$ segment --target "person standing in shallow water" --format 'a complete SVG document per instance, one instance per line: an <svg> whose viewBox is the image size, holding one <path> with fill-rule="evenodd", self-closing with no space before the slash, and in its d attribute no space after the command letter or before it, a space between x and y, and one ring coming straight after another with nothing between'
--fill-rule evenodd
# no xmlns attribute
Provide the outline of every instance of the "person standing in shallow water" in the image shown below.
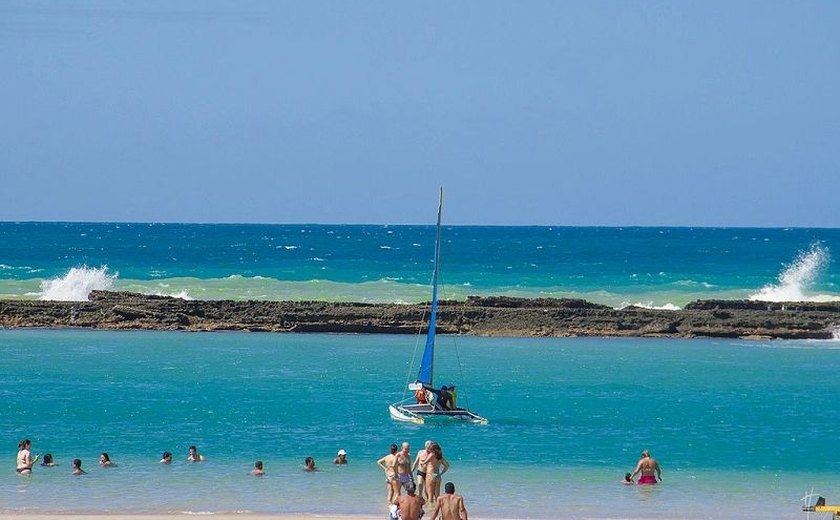
<svg viewBox="0 0 840 520"><path fill-rule="evenodd" d="M304 471L308 472L312 472L317 471L316 465L313 457L306 457L304 463Z"/></svg>
<svg viewBox="0 0 840 520"><path fill-rule="evenodd" d="M390 447L389 453L378 460L377 465L384 470L387 495L387 503L393 503L394 499L400 495L400 485L397 479L395 468L396 460L396 455L398 448L396 444L391 444Z"/></svg>
<svg viewBox="0 0 840 520"><path fill-rule="evenodd" d="M661 469L657 460L651 457L649 450L642 450L641 457L634 471L631 476L631 479L640 474L637 484L642 485L651 485L657 483L657 477L660 482L661 480Z"/></svg>
<svg viewBox="0 0 840 520"><path fill-rule="evenodd" d="M99 465L103 467L114 467L115 465L110 459L108 453L104 452L102 452L99 459Z"/></svg>
<svg viewBox="0 0 840 520"><path fill-rule="evenodd" d="M205 459L205 457L197 452L197 449L195 445L189 447L188 451L188 455L187 462L203 462Z"/></svg>
<svg viewBox="0 0 840 520"><path fill-rule="evenodd" d="M31 441L28 439L23 439L18 444L19 451L17 455L16 468L17 473L21 475L30 475L32 468L39 458L40 454L36 454L34 458L31 455L30 449L31 447Z"/></svg>
<svg viewBox="0 0 840 520"><path fill-rule="evenodd" d="M416 471L417 476L416 483L416 487L419 492L417 495L424 499L427 499L425 482L426 478L426 470L425 465L428 450L432 443L431 439L424 442L424 448L418 451L418 452L412 466L412 472Z"/></svg>
<svg viewBox="0 0 840 520"><path fill-rule="evenodd" d="M411 471L412 461L410 453L410 446L408 442L403 442L400 451L396 453L395 466L396 474L399 485L404 487L408 482L413 482Z"/></svg>
<svg viewBox="0 0 840 520"><path fill-rule="evenodd" d="M426 476L426 490L427 492L426 499L431 502L436 500L440 494L441 481L442 475L448 471L450 467L449 463L444 457L441 449L438 443L433 442L427 451L427 455L425 460Z"/></svg>
<svg viewBox="0 0 840 520"><path fill-rule="evenodd" d="M84 475L88 473L81 468L82 463L81 459L76 458L72 462L72 475L77 475L75 476Z"/></svg>

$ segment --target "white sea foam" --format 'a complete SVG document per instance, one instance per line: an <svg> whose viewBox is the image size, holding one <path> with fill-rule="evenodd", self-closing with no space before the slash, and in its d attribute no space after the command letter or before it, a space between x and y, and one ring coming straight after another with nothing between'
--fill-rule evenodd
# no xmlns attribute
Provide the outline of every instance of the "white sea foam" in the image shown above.
<svg viewBox="0 0 840 520"><path fill-rule="evenodd" d="M97 268L84 265L83 266L71 268L66 275L41 282L41 291L39 295L39 300L74 301L86 301L90 292L94 290L110 290L118 276L118 273L111 273L106 265Z"/></svg>
<svg viewBox="0 0 840 520"><path fill-rule="evenodd" d="M41 271L43 269L35 269L29 266L15 266L4 264L0 264L0 270L24 270L29 273Z"/></svg>
<svg viewBox="0 0 840 520"><path fill-rule="evenodd" d="M807 291L827 266L830 260L830 254L827 248L818 242L814 242L807 251L800 252L791 264L787 266L779 275L777 284L768 284L755 293L749 296L749 300L778 302L791 301L838 301L840 297L832 295L808 295Z"/></svg>
<svg viewBox="0 0 840 520"><path fill-rule="evenodd" d="M183 300L195 300L189 294L186 290L184 290L174 293L156 292L152 294L159 296L163 296L182 299Z"/></svg>
<svg viewBox="0 0 840 520"><path fill-rule="evenodd" d="M655 305L652 301L644 303L642 302L631 303L624 301L621 305L616 308L620 310L629 307L636 307L654 310L660 310L677 311L682 308L671 303L667 303L663 305Z"/></svg>

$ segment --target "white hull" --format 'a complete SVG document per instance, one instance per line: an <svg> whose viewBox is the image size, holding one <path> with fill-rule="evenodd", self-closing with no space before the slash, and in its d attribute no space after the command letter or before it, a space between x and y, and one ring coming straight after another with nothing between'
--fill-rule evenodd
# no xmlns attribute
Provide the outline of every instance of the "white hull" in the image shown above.
<svg viewBox="0 0 840 520"><path fill-rule="evenodd" d="M392 418L395 420L417 424L423 424L429 420L459 420L471 422L479 424L487 424L488 420L466 409L460 408L452 410L440 410L428 404L401 404L397 403L389 406L389 412Z"/></svg>

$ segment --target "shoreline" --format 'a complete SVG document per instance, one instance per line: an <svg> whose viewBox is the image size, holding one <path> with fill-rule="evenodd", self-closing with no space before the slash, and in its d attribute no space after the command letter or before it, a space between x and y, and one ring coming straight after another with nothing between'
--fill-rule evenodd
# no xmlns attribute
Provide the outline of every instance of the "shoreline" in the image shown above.
<svg viewBox="0 0 840 520"><path fill-rule="evenodd" d="M697 300L678 310L663 310L634 307L616 309L579 299L488 297L471 296L464 301L439 301L437 333L482 336L534 337L711 337L757 339L832 339L840 323L840 302L766 302L743 300ZM230 331L318 333L417 334L420 320L427 308L427 304L383 304L312 301L282 301L184 300L179 298L122 292L92 291L87 302L16 300L0 300L0 329L27 328L74 328L120 330Z"/></svg>
<svg viewBox="0 0 840 520"><path fill-rule="evenodd" d="M216 520L240 520L244 518L256 520L311 520L315 519L324 520L381 520L383 515L349 515L305 513L283 514L250 513L246 512L238 513L194 513L184 512L182 513L157 513L153 514L141 513L94 513L88 514L66 513L4 513L2 518L18 518L30 520L54 520L59 517L65 520L101 520L105 518L112 518L130 520L161 520L167 518L188 518L196 516L208 516Z"/></svg>

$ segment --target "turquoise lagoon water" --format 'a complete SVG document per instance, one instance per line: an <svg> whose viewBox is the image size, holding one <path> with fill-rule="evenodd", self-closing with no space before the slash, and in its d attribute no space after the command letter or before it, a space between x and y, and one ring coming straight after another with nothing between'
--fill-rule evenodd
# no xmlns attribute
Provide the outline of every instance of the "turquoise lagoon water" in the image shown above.
<svg viewBox="0 0 840 520"><path fill-rule="evenodd" d="M392 442L410 441L416 450L427 438L439 441L453 468L444 478L455 482L476 518L802 518L800 498L810 488L840 502L840 457L838 453L840 342L640 339L521 339L442 336L439 341L438 383L458 383L461 401L491 419L488 425L457 424L414 426L391 421L386 405L402 397L417 339L405 336L80 331L76 330L0 330L0 429L7 455L7 470L0 472L0 512L242 512L385 513L384 481L375 463ZM624 487L619 482L646 447L663 463L664 484L654 487ZM61 466L36 469L29 478L14 473L15 446L23 436L33 440L33 452L52 453ZM184 463L188 446L196 443L208 462L194 466ZM81 457L90 475L70 477L70 460ZM265 461L267 477L260 480L247 475L256 459ZM103 470L95 464L101 451L107 451L119 467ZM300 470L305 456L314 456L321 471L309 475ZM330 462L340 447L350 453L347 467L335 467ZM175 453L172 467L156 463L164 449Z"/></svg>

